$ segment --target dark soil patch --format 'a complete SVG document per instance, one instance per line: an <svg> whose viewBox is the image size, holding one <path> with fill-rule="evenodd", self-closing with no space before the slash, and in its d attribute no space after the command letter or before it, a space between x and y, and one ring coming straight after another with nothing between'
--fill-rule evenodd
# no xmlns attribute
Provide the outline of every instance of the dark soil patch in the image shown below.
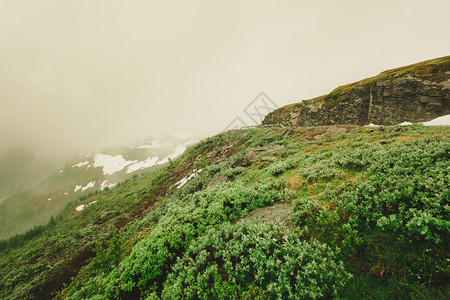
<svg viewBox="0 0 450 300"><path fill-rule="evenodd" d="M45 285L40 285L36 290L32 292L33 296L33 299L52 299L56 298L54 292L62 289L64 284L71 281L72 277L76 276L83 266L87 264L94 255L91 245L83 248L77 252L71 257L66 260L63 264L55 268L57 271L50 270L48 280L45 281Z"/></svg>

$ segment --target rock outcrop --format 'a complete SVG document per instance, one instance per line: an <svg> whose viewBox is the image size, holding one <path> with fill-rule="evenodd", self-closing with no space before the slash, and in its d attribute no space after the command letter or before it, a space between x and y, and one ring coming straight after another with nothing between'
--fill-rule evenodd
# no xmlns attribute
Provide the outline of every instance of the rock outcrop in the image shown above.
<svg viewBox="0 0 450 300"><path fill-rule="evenodd" d="M392 125L407 121L412 122L422 122L431 120L440 116L450 114L450 56L447 56L383 72L377 76L337 88L327 95L285 106L270 113L263 119L263 124L282 124L286 126L311 126L345 124L364 125L370 124L385 125Z"/></svg>

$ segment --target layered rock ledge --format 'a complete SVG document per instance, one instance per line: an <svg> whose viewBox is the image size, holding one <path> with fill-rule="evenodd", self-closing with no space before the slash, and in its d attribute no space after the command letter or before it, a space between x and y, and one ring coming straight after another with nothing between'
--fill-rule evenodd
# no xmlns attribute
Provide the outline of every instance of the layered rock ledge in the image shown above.
<svg viewBox="0 0 450 300"><path fill-rule="evenodd" d="M450 113L450 55L408 66L382 72L377 76L369 78L337 88L327 95L282 107L268 114L261 124L281 124L285 126L314 126L343 124L364 125L372 124L383 125L393 125L405 122L425 122Z"/></svg>

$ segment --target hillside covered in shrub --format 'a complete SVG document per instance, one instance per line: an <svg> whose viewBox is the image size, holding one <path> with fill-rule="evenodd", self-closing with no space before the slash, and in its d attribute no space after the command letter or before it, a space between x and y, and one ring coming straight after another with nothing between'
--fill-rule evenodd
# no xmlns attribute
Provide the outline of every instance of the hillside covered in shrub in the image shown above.
<svg viewBox="0 0 450 300"><path fill-rule="evenodd" d="M108 190L84 196L71 203L47 224L0 242L0 299L242 299L399 298L445 298L449 295L450 155L450 129L446 127L427 127L419 125L385 127L361 127L357 126L262 128L229 131L204 140L191 148L163 169L134 177ZM84 203L83 211L74 210Z"/></svg>

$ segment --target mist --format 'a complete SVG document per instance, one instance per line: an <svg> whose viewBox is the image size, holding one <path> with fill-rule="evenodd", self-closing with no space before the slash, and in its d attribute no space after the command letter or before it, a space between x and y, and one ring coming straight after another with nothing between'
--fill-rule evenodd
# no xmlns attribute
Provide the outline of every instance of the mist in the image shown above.
<svg viewBox="0 0 450 300"><path fill-rule="evenodd" d="M30 145L54 157L66 157L106 147L120 145L173 131L182 131L208 135L222 131L262 90L279 106L328 93L337 86L375 75L384 70L449 54L450 44L450 1L445 1L255 1L113 1L5 0L0 2L0 154L14 147Z"/></svg>

